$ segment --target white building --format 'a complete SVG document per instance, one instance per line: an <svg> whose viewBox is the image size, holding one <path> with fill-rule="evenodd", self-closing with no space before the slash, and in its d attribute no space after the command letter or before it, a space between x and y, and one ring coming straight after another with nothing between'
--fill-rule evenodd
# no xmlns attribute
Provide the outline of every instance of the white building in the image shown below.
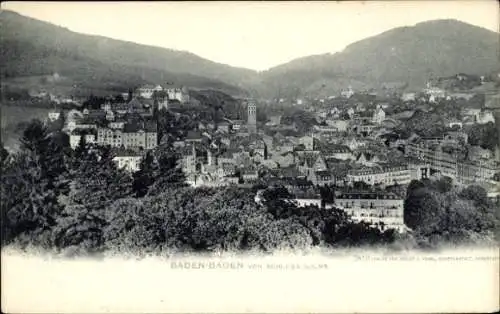
<svg viewBox="0 0 500 314"><path fill-rule="evenodd" d="M186 88L171 88L166 90L168 97L168 99L173 100L177 100L182 103L190 102L189 101L190 99L189 94Z"/></svg>
<svg viewBox="0 0 500 314"><path fill-rule="evenodd" d="M424 93L430 97L430 101L435 101L446 97L446 91L442 89L437 87L433 87L428 84L426 89L424 89Z"/></svg>
<svg viewBox="0 0 500 314"><path fill-rule="evenodd" d="M374 113L372 118L372 122L376 124L381 124L385 119L386 115L383 109L378 104L377 108Z"/></svg>
<svg viewBox="0 0 500 314"><path fill-rule="evenodd" d="M401 100L404 102L414 101L416 98L416 93L408 92L410 93L403 93L401 97Z"/></svg>
<svg viewBox="0 0 500 314"><path fill-rule="evenodd" d="M314 150L314 137L312 136L304 136L300 138L299 141L300 144L304 145L306 151L310 151Z"/></svg>
<svg viewBox="0 0 500 314"><path fill-rule="evenodd" d="M117 164L118 168L125 169L126 171L133 172L140 170L140 166L142 158L142 155L138 153L132 151L122 150L118 150L117 152L116 150L116 155L113 159L113 161Z"/></svg>
<svg viewBox="0 0 500 314"><path fill-rule="evenodd" d="M495 123L495 118L492 112L488 110L486 111L481 111L476 117L476 123L481 124L486 124L490 122Z"/></svg>
<svg viewBox="0 0 500 314"><path fill-rule="evenodd" d="M147 85L140 87L137 91L137 92L139 96L147 99L151 99L153 96L154 92L158 92L163 90L163 88L159 85L153 86L155 85Z"/></svg>
<svg viewBox="0 0 500 314"><path fill-rule="evenodd" d="M407 165L383 167L380 166L368 167L357 169L349 170L346 177L348 183L352 185L356 182L363 182L369 185L374 185L378 184L385 185L405 185L411 183L411 171Z"/></svg>
<svg viewBox="0 0 500 314"><path fill-rule="evenodd" d="M354 115L355 111L352 107L348 109L347 112L348 115L351 119Z"/></svg>
<svg viewBox="0 0 500 314"><path fill-rule="evenodd" d="M348 89L345 89L341 91L341 96L345 98L349 98L353 96L354 95L354 91L353 91L351 86L349 86Z"/></svg>
<svg viewBox="0 0 500 314"><path fill-rule="evenodd" d="M59 119L61 115L62 114L58 111L50 111L48 114L48 118L50 122L53 122Z"/></svg>
<svg viewBox="0 0 500 314"><path fill-rule="evenodd" d="M331 120L329 119L325 121L328 126L335 127L339 132L343 132L347 131L348 123L348 121L342 120Z"/></svg>
<svg viewBox="0 0 500 314"><path fill-rule="evenodd" d="M96 136L93 134L85 134L85 135L74 132L72 132L69 136L70 143L70 147L75 150L78 146L81 140L81 136L85 136L85 141L87 144L91 144L96 143Z"/></svg>
<svg viewBox="0 0 500 314"><path fill-rule="evenodd" d="M336 207L343 209L354 221L361 222L361 221L369 223L373 227L378 228L383 231L389 229L393 229L399 232L405 232L407 228L404 223L404 199L392 193L376 192L356 192L352 193L340 193L335 196L335 203Z"/></svg>

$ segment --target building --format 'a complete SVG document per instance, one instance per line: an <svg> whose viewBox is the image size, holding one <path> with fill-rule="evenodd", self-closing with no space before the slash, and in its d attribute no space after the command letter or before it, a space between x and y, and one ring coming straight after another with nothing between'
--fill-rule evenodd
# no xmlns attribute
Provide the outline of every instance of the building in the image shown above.
<svg viewBox="0 0 500 314"><path fill-rule="evenodd" d="M361 135L368 135L372 133L375 128L377 128L377 125L373 124L361 124L357 126L356 127L357 133Z"/></svg>
<svg viewBox="0 0 500 314"><path fill-rule="evenodd" d="M443 151L441 143L421 141L416 143L409 143L405 149L405 153L407 156L417 158L429 164L431 169L439 172L443 175L455 179L457 178L458 166L458 155L456 150L451 151Z"/></svg>
<svg viewBox="0 0 500 314"><path fill-rule="evenodd" d="M153 98L153 94L156 92L164 91L163 90L163 88L159 85L153 86L155 85L145 85L137 89L137 94L141 97L146 98L144 99L149 99Z"/></svg>
<svg viewBox="0 0 500 314"><path fill-rule="evenodd" d="M259 176L258 177L258 172L256 168L254 167L246 167L242 169L241 170L241 175L243 179L244 182L253 182L257 180Z"/></svg>
<svg viewBox="0 0 500 314"><path fill-rule="evenodd" d="M299 139L299 143L302 145L304 145L304 150L307 151L313 151L314 149L314 137L311 133L311 135L307 135L302 137Z"/></svg>
<svg viewBox="0 0 500 314"><path fill-rule="evenodd" d="M315 172L327 170L327 166L325 161L323 157L319 154L309 154L309 153L300 157L298 161L298 165L297 169L305 176L312 177Z"/></svg>
<svg viewBox="0 0 500 314"><path fill-rule="evenodd" d="M182 87L184 88L171 88L166 90L168 97L168 99L172 100L176 100L180 102L181 103L186 103L190 101L190 98L189 93L186 87Z"/></svg>
<svg viewBox="0 0 500 314"><path fill-rule="evenodd" d="M401 100L404 102L414 101L416 97L416 93L410 92L406 93L403 93L401 97Z"/></svg>
<svg viewBox="0 0 500 314"><path fill-rule="evenodd" d="M217 130L219 130L219 132L226 133L230 132L229 131L230 125L228 122L224 121L223 121L217 124Z"/></svg>
<svg viewBox="0 0 500 314"><path fill-rule="evenodd" d="M480 160L469 161L465 161L457 163L457 181L462 184L466 184L467 185L479 182L485 182L492 181L495 174L500 172L500 163L490 159L478 159Z"/></svg>
<svg viewBox="0 0 500 314"><path fill-rule="evenodd" d="M61 112L59 111L53 110L55 111L50 111L48 114L48 118L50 122L53 122L59 119L61 115Z"/></svg>
<svg viewBox="0 0 500 314"><path fill-rule="evenodd" d="M356 163L358 163L368 167L372 167L376 165L381 162L381 157L376 154L371 153L364 151L360 153L359 154L356 159Z"/></svg>
<svg viewBox="0 0 500 314"><path fill-rule="evenodd" d="M231 122L231 126L232 130L237 132L241 130L244 125L244 122L245 121L237 119L239 120L232 120Z"/></svg>
<svg viewBox="0 0 500 314"><path fill-rule="evenodd" d="M167 110L168 109L169 101L167 97L163 97L163 98L157 100L157 106L158 110L162 110L163 109Z"/></svg>
<svg viewBox="0 0 500 314"><path fill-rule="evenodd" d="M266 123L267 126L273 126L280 125L281 123L281 115L274 115L269 117L269 122Z"/></svg>
<svg viewBox="0 0 500 314"><path fill-rule="evenodd" d="M326 122L327 125L336 129L337 129L338 132L343 132L347 131L348 121L342 120L333 120L327 119Z"/></svg>
<svg viewBox="0 0 500 314"><path fill-rule="evenodd" d="M158 143L156 122L152 121L146 121L142 123L132 122L124 124L122 128L113 128L101 127L97 129L97 143L100 145L108 145L114 147L134 148L151 149L155 148Z"/></svg>
<svg viewBox="0 0 500 314"><path fill-rule="evenodd" d="M347 145L343 145L331 144L333 145L328 145L324 148L322 149L322 153L325 158L334 158L340 160L351 160L355 159L355 158L352 152Z"/></svg>
<svg viewBox="0 0 500 314"><path fill-rule="evenodd" d="M406 146L406 155L417 158L422 161L429 164L429 166L434 172L438 172L455 180L459 183L465 184L469 184L477 182L483 182L491 180L496 173L500 172L500 163L494 159L480 158L472 160L465 158L466 156L461 149L456 148L451 150L440 145L436 144L430 144L423 142L411 143Z"/></svg>
<svg viewBox="0 0 500 314"><path fill-rule="evenodd" d="M140 166L142 158L142 154L134 150L124 149L118 149L114 151L115 157L113 157L113 161L117 164L117 167L125 170L131 172L135 172L140 170Z"/></svg>
<svg viewBox="0 0 500 314"><path fill-rule="evenodd" d="M350 86L346 89L341 90L341 97L345 98L349 98L353 96L354 94L354 92L351 86Z"/></svg>
<svg viewBox="0 0 500 314"><path fill-rule="evenodd" d="M383 120L384 121L386 116L384 110L378 105L376 110L374 112L372 118L372 122L375 124L381 124Z"/></svg>
<svg viewBox="0 0 500 314"><path fill-rule="evenodd" d="M318 170L320 171L315 171L311 177L309 178L313 184L321 186L330 185L334 185L335 183L335 177L333 173L327 170Z"/></svg>
<svg viewBox="0 0 500 314"><path fill-rule="evenodd" d="M424 93L433 99L430 101L432 101L444 98L446 97L446 91L442 89L437 87L431 86L431 82L427 83L427 87L428 88L424 89Z"/></svg>
<svg viewBox="0 0 500 314"><path fill-rule="evenodd" d="M380 184L381 185L389 186L390 185L408 185L411 181L411 171L407 165L400 165L380 166L378 165L373 167L365 167L356 169L352 169L348 171L346 178L348 184L352 185L357 182L363 182L371 186Z"/></svg>
<svg viewBox="0 0 500 314"><path fill-rule="evenodd" d="M257 130L256 125L256 107L255 103L251 102L249 102L247 106L247 116L248 114L247 125L248 131L251 133L256 133Z"/></svg>
<svg viewBox="0 0 500 314"><path fill-rule="evenodd" d="M369 224L373 227L378 228L383 231L389 229L393 229L399 232L405 232L407 228L404 223L404 199L392 193L382 192L340 192L336 194L334 203L336 207L344 210L355 222L365 222Z"/></svg>
<svg viewBox="0 0 500 314"><path fill-rule="evenodd" d="M182 170L186 176L188 176L195 173L196 171L196 167L197 157L196 150L194 145L187 145L182 148L181 153L182 157L180 163L181 161L181 166Z"/></svg>
<svg viewBox="0 0 500 314"><path fill-rule="evenodd" d="M69 134L69 138L70 146L72 149L76 149L80 143L82 137L84 137L84 140L86 144L91 144L96 143L96 135L94 131L75 129Z"/></svg>

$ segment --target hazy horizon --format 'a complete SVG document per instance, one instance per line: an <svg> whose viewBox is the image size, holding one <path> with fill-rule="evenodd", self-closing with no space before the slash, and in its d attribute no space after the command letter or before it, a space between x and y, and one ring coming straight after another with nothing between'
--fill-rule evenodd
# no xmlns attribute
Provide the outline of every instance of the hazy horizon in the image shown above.
<svg viewBox="0 0 500 314"><path fill-rule="evenodd" d="M315 55L342 51L348 45L363 39L374 36L394 28L414 25L422 22L441 19L453 19L498 32L499 11L496 1L479 1L391 2L377 1L364 3L360 2L234 2L230 3L204 2L95 2L2 2L2 9L14 11L22 15L51 23L79 33L96 35L148 45L189 52L209 60L227 65L259 71L263 71L298 58Z"/></svg>

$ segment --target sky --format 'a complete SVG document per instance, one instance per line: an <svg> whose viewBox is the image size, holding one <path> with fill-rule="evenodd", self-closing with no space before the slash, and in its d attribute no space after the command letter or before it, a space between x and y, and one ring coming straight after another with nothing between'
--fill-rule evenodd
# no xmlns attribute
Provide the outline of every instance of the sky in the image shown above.
<svg viewBox="0 0 500 314"><path fill-rule="evenodd" d="M2 8L68 28L72 31L174 49L188 51L213 61L261 71L303 56L341 51L349 44L399 26L410 26L427 20L442 19L454 19L499 32L499 11L498 2L494 0L472 0L462 1L446 0L442 1L406 1L290 2L105 2L2 2Z"/></svg>

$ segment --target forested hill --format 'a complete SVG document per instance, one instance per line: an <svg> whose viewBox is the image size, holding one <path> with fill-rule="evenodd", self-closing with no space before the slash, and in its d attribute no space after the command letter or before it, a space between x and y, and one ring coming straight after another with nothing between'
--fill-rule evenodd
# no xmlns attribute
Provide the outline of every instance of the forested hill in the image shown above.
<svg viewBox="0 0 500 314"><path fill-rule="evenodd" d="M323 54L303 57L262 72L228 66L207 60L188 52L149 46L97 36L80 34L61 27L7 11L2 11L0 15L0 26L2 30L0 54L0 68L3 80L8 82L13 78L58 74L68 78L66 85L117 90L146 83L160 83L174 82L179 85L185 85L198 89L212 89L219 90L234 96L260 96L264 98L274 97L278 94L286 98L306 95L325 96L336 94L341 89L351 85L355 89L379 88L388 83L420 89L429 78L443 77L463 73L482 75L500 70L499 53L499 33L455 20L438 20L419 23L414 26L396 28L375 36L358 41L346 47L343 51L333 54Z"/></svg>
<svg viewBox="0 0 500 314"><path fill-rule="evenodd" d="M256 72L216 63L187 52L142 45L103 37L80 34L52 24L23 16L13 12L3 10L0 15L1 37L0 68L3 78L44 75L56 73L72 79L74 84L104 86L112 89L123 86L138 85L148 82L174 82L179 85L185 85L194 87L219 89L232 94L246 94L241 87L245 81L252 79Z"/></svg>
<svg viewBox="0 0 500 314"><path fill-rule="evenodd" d="M453 75L460 72L481 75L500 69L499 54L500 38L498 33L456 20L435 20L420 23L410 27L399 27L369 38L353 43L340 52L333 54L323 54L304 57L270 69L262 74L262 88L273 92L281 88L282 94L324 93L328 94L351 85L355 88L376 88L385 83L394 83L407 84L411 87L423 87L427 79Z"/></svg>

